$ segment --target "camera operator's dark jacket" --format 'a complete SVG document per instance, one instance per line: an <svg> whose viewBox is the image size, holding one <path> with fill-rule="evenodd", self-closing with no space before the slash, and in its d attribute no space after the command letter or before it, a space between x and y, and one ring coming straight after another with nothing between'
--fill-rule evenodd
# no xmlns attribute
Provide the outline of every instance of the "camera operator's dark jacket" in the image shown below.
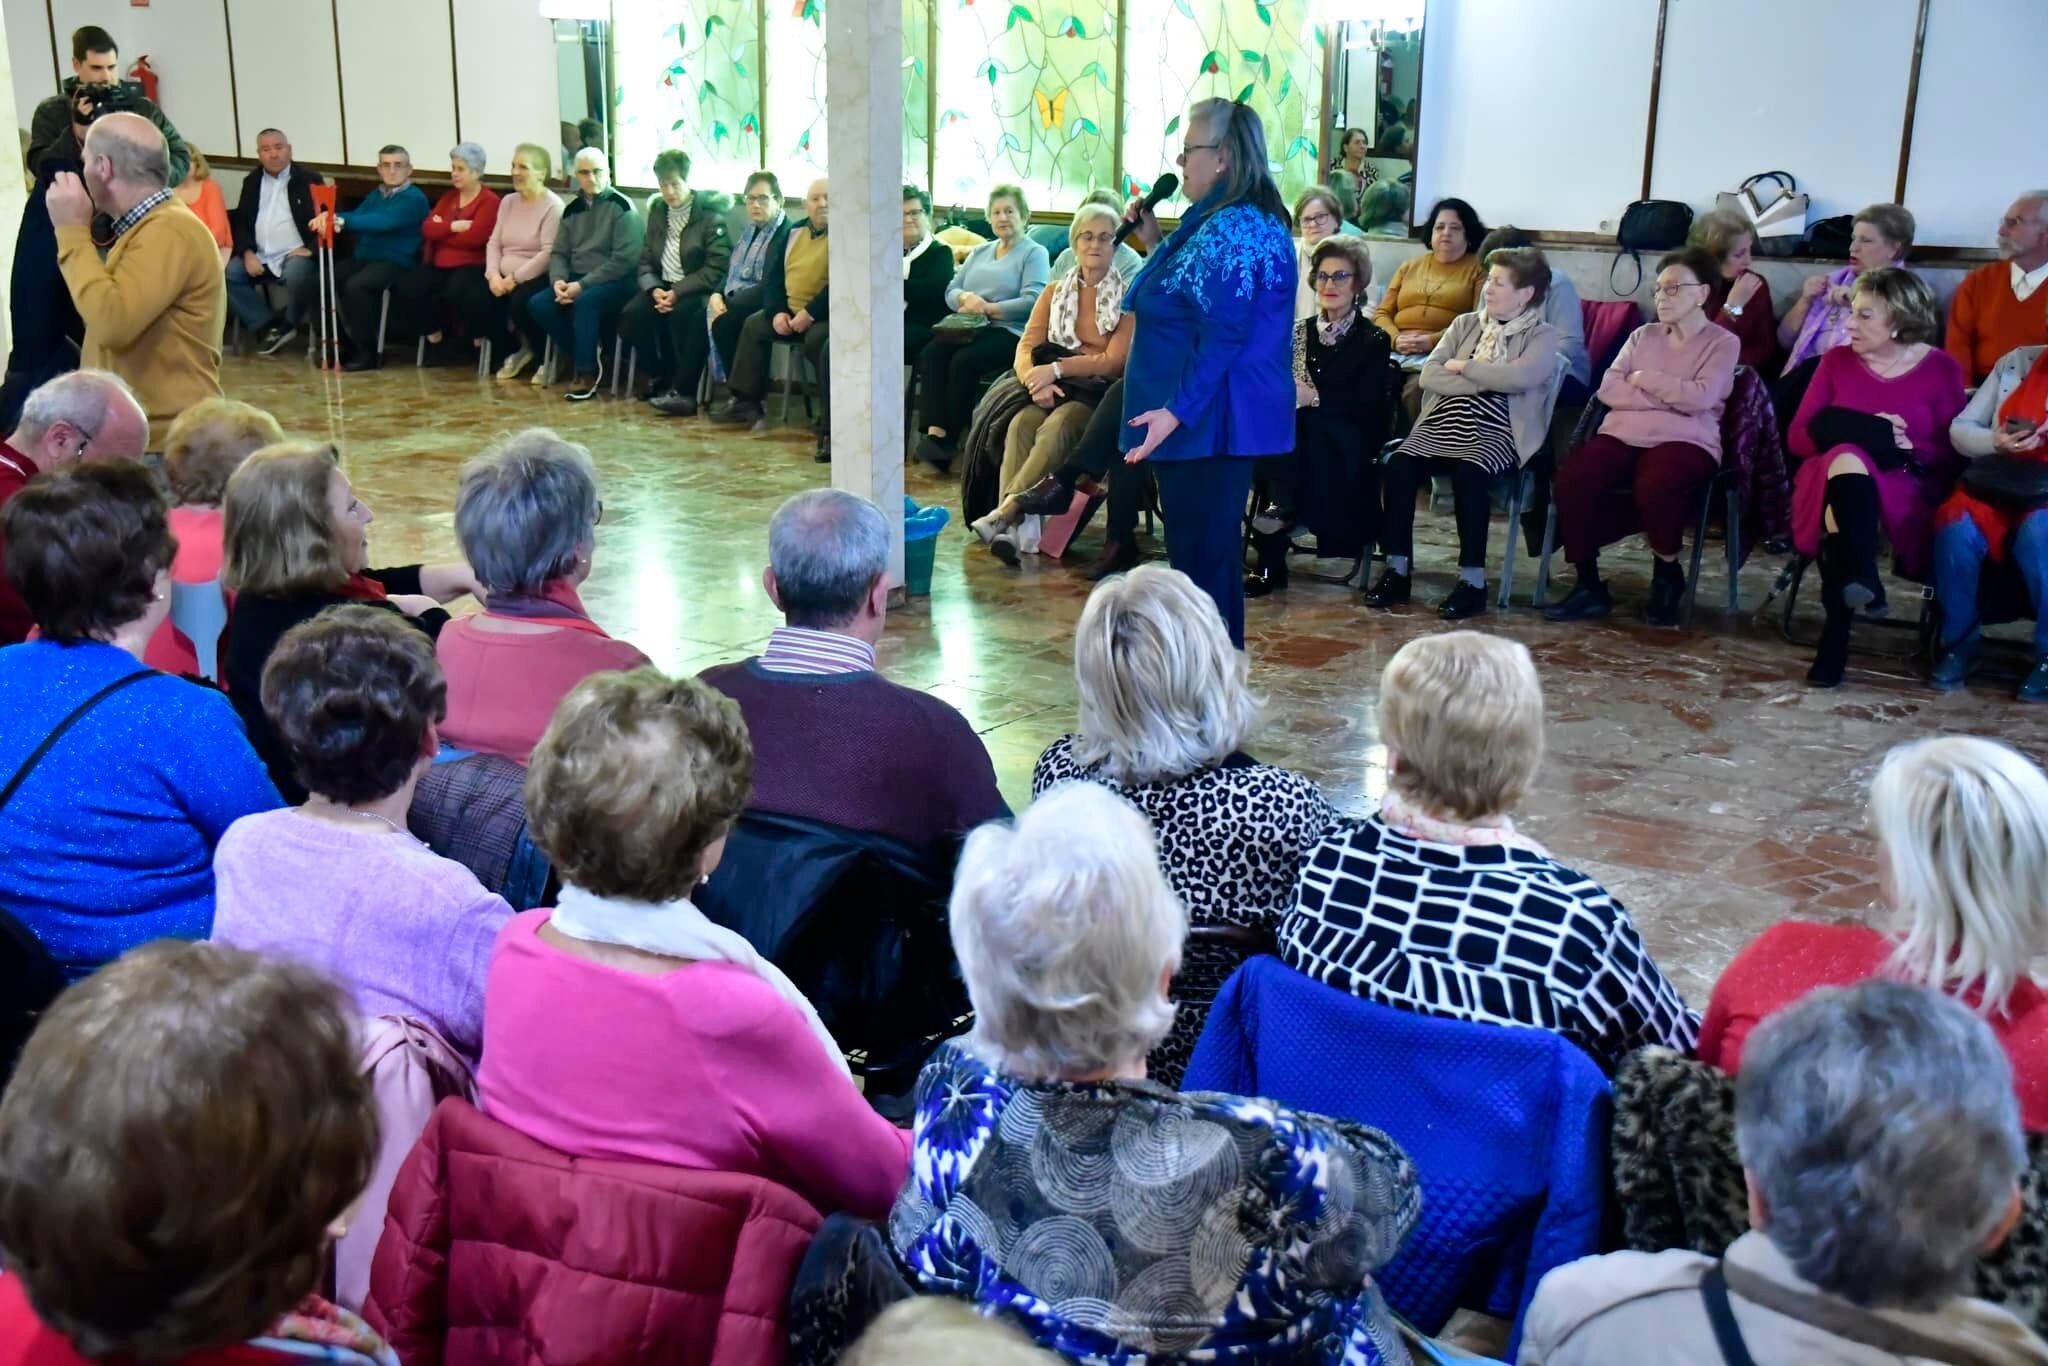
<svg viewBox="0 0 2048 1366"><path fill-rule="evenodd" d="M260 196L265 174L260 164L248 170L243 180L237 204L229 215L233 250L237 256L255 249L257 219L260 208ZM291 218L299 233L302 244L310 250L316 248L316 235L310 224L318 210L311 199L310 187L324 183L324 177L318 172L293 161L288 167L286 192Z"/></svg>
<svg viewBox="0 0 2048 1366"><path fill-rule="evenodd" d="M72 125L72 99L79 80L75 76L63 80L59 94L40 101L32 117L27 163L31 188L46 175L46 163L55 162L47 170L82 168L82 149ZM138 93L131 93L125 112L133 112L149 119L163 133L168 147L170 174L168 185L175 187L184 180L191 166L191 153L178 131L154 103Z"/></svg>

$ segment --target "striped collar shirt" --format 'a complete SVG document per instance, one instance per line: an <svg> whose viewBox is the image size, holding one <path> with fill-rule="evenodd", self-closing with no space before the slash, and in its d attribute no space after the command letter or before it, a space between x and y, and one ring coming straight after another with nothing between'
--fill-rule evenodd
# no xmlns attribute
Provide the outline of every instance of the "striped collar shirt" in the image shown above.
<svg viewBox="0 0 2048 1366"><path fill-rule="evenodd" d="M131 229L158 205L169 201L173 197L170 189L160 189L146 197L112 223L112 236L117 239Z"/></svg>
<svg viewBox="0 0 2048 1366"><path fill-rule="evenodd" d="M875 671L875 651L871 644L848 635L799 627L785 626L775 630L758 660L762 668L776 672L815 675L840 675Z"/></svg>

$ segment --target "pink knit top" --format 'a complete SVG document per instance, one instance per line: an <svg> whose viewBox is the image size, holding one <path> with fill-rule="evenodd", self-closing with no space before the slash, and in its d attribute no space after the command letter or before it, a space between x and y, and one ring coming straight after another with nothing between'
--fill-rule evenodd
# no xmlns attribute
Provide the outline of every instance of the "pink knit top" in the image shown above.
<svg viewBox="0 0 2048 1366"><path fill-rule="evenodd" d="M1723 407L1731 392L1741 344L1733 333L1711 324L1700 329L1690 340L1679 342L1671 326L1656 322L1637 329L1624 344L1600 385L1597 398L1610 409L1599 431L1632 446L1648 448L1669 442L1689 442L1718 460L1721 455L1720 429ZM1640 374L1638 383L1629 382L1631 372Z"/></svg>
<svg viewBox="0 0 2048 1366"><path fill-rule="evenodd" d="M886 1216L907 1175L911 1135L877 1115L789 1003L745 967L719 962L691 962L659 977L623 970L563 952L538 937L552 910L515 915L499 936L487 983L479 1098L486 1113L537 1141L574 1156L631 1160L758 1176L794 1190L825 1213L843 1210L871 1220Z"/></svg>

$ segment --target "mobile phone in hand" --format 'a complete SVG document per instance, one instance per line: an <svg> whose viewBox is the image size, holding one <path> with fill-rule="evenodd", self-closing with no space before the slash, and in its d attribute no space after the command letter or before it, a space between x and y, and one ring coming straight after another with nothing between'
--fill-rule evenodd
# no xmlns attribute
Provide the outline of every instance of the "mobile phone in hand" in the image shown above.
<svg viewBox="0 0 2048 1366"><path fill-rule="evenodd" d="M2019 417L2011 417L2006 419L2003 425L2003 430L2008 434L2020 437L2024 437L2032 434L2037 430L2038 424L2031 420Z"/></svg>

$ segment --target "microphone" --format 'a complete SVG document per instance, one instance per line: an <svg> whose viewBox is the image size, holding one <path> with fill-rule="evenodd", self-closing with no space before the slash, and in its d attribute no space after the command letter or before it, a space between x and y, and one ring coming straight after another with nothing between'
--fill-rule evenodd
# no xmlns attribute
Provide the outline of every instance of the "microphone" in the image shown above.
<svg viewBox="0 0 2048 1366"><path fill-rule="evenodd" d="M1145 213L1155 210L1158 205L1178 191L1179 185L1178 177L1171 171L1160 177L1139 205L1139 215L1122 222L1115 235L1113 246L1121 246L1136 228L1138 219Z"/></svg>

